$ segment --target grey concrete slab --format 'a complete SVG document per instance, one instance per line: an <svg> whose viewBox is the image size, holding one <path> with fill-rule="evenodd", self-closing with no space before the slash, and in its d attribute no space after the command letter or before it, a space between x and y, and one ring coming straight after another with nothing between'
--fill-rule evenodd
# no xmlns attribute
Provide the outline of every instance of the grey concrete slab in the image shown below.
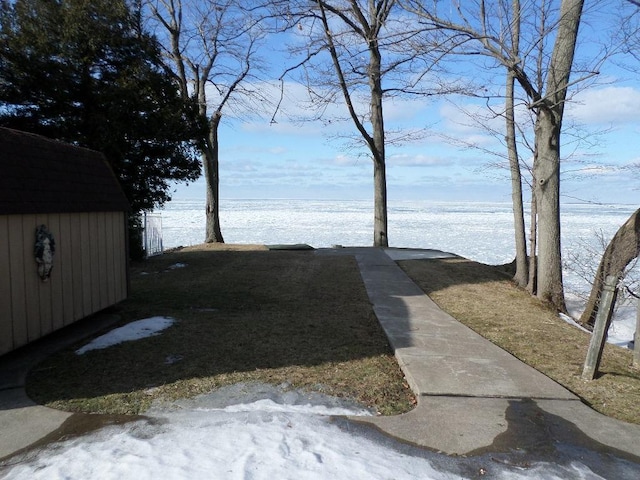
<svg viewBox="0 0 640 480"><path fill-rule="evenodd" d="M22 388L16 388L2 391L0 397L0 446L0 460L34 443L59 428L72 414L37 405L28 398Z"/></svg>
<svg viewBox="0 0 640 480"><path fill-rule="evenodd" d="M583 456L586 451L597 452L635 462L640 458L640 426L618 421L599 414L577 400L537 400L525 398L499 398L427 396L419 398L418 406L412 411L402 415L386 417L350 417L354 421L371 425L395 437L416 445L452 455L479 455L486 452L497 453L519 453L537 457L550 456L553 461L558 461L558 452L554 450L559 445L568 450L581 449L577 452ZM594 455L594 461L601 460Z"/></svg>
<svg viewBox="0 0 640 480"><path fill-rule="evenodd" d="M417 395L445 395L479 397L499 397L512 398L517 397L559 399L577 399L574 395L552 380L528 366L518 361L510 361L502 357L503 361L489 355L479 356L426 355L415 348L402 350L396 352L397 359L409 383Z"/></svg>
<svg viewBox="0 0 640 480"><path fill-rule="evenodd" d="M0 460L46 437L56 430L70 418L72 414L37 405L26 394L24 389L27 373L37 364L51 354L86 337L111 327L120 320L119 316L103 312L68 326L16 351L0 357Z"/></svg>
<svg viewBox="0 0 640 480"><path fill-rule="evenodd" d="M487 448L493 445L495 438L507 431L508 425L504 415L509 403L509 399L500 399L441 397L420 397L417 408L403 415L383 417L350 417L355 421L375 426L386 433L409 443L452 455L465 455L482 448Z"/></svg>
<svg viewBox="0 0 640 480"><path fill-rule="evenodd" d="M576 399L574 395L547 377L528 366L482 337L441 310L397 265L382 249L367 249L354 252L364 283L375 312L393 347L399 363L410 385L417 395L459 395L485 397L518 397Z"/></svg>
<svg viewBox="0 0 640 480"><path fill-rule="evenodd" d="M375 248L344 249L340 254L353 254L357 260L373 309L388 337L408 383L418 397L418 406L407 414L390 417L356 418L358 422L369 424L406 442L454 455L479 455L485 452L526 452L558 459L557 445L563 442L562 452L568 452L566 461L570 463L575 448L584 448L606 455L640 461L640 426L617 421L596 413L565 388L488 341L439 309L395 263L393 259L416 258L440 258L436 252L386 250ZM604 458L595 455L594 466Z"/></svg>

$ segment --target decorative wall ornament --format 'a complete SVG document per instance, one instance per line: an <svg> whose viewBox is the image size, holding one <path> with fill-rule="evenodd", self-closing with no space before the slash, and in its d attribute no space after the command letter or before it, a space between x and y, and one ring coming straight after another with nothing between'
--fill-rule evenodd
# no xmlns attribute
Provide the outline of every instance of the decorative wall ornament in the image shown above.
<svg viewBox="0 0 640 480"><path fill-rule="evenodd" d="M34 250L34 254L40 278L45 282L49 279L53 265L53 257L55 250L55 243L53 235L47 229L46 225L41 225L36 228L36 240Z"/></svg>

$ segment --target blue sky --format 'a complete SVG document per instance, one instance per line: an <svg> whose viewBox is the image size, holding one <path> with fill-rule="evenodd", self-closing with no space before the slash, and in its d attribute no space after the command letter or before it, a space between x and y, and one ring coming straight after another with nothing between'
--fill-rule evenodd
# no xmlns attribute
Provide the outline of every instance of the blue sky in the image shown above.
<svg viewBox="0 0 640 480"><path fill-rule="evenodd" d="M220 171L221 199L267 199L278 198L323 199L371 199L373 195L373 167L365 149L349 146L340 136L357 131L350 121L335 121L335 115L345 116L347 109L341 104L330 107L325 118L333 118L332 124L319 121L298 123L288 119L302 115L303 87L288 82L285 86L285 98L275 124L270 122L272 112L267 108L264 116L248 115L243 119L224 117L220 129ZM494 166L504 160L488 152L505 153L501 142L475 123L488 124L500 131L503 122L499 119L487 119L483 102L461 97L452 98L388 100L385 104L385 125L388 131L426 129L418 139L399 145L389 145L387 149L387 183L390 203L396 200L510 201L510 184L507 169ZM575 94L566 108L562 153L564 157L562 191L564 201L640 204L640 166L634 171L623 167L640 162L640 84L635 78L639 74L604 64L595 83ZM187 186L179 185L173 195L175 199L204 199L204 179ZM275 98L279 95L278 83L262 82L255 86ZM478 145L482 150L464 146L470 143ZM576 143L576 135L584 140ZM579 130L570 127L575 123ZM471 113L471 118L461 110Z"/></svg>
<svg viewBox="0 0 640 480"><path fill-rule="evenodd" d="M220 132L220 160L221 198L247 198L364 199L372 198L373 164L363 149L357 151L347 148L342 140L333 137L333 130L318 122L300 125L282 120L272 126L267 118L245 123L237 120L223 123ZM439 100L405 105L406 115L412 117L417 124L430 125L433 131L429 136L413 143L389 147L387 153L387 177L389 201L415 199L427 200L510 201L508 170L490 165L501 160L479 150L452 145L439 133L475 142L502 152L499 142L481 129L468 126L469 120L448 101ZM623 84L594 87L584 91L568 109L567 116L575 119L592 132L603 132L589 135L597 144L589 149L580 149L575 158L566 160L562 188L564 199L609 203L640 203L640 174L617 168L640 161L640 88L636 85ZM173 198L204 198L204 179L187 187L179 185ZM563 139L563 152L573 151L572 138L567 134ZM407 122L399 117L396 121L387 120L387 128ZM339 128L350 131L355 127L345 121Z"/></svg>

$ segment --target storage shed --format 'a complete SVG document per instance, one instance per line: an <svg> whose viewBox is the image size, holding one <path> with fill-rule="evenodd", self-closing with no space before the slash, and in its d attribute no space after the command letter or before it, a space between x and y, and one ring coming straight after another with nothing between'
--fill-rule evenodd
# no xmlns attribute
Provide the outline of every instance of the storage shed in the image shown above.
<svg viewBox="0 0 640 480"><path fill-rule="evenodd" d="M15 130L0 128L0 355L6 353L125 299L128 291L127 213L130 207L114 173L101 153Z"/></svg>

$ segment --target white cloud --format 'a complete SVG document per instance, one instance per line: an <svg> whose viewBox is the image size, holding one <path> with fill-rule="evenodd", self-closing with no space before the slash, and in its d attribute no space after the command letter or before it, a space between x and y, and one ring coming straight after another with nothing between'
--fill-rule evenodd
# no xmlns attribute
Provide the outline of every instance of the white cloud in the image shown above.
<svg viewBox="0 0 640 480"><path fill-rule="evenodd" d="M440 107L439 112L441 118L440 129L442 135L449 139L448 142L457 146L476 146L484 148L488 148L496 143L495 135L502 136L504 131L504 118L493 113L484 106L469 103L456 105L447 102ZM500 107L496 106L498 112Z"/></svg>
<svg viewBox="0 0 640 480"><path fill-rule="evenodd" d="M389 157L388 161L389 165L396 166L401 166L418 167L422 166L431 167L435 167L451 165L453 163L451 160L422 154L397 154Z"/></svg>
<svg viewBox="0 0 640 480"><path fill-rule="evenodd" d="M384 107L384 111L385 121L397 121L412 120L424 113L428 113L431 107L431 103L428 99L419 97L417 98L392 98L385 102Z"/></svg>
<svg viewBox="0 0 640 480"><path fill-rule="evenodd" d="M608 124L617 125L640 122L640 90L632 87L622 87L610 86L597 89L587 89L577 94L567 106L567 116L580 123L591 124Z"/></svg>

